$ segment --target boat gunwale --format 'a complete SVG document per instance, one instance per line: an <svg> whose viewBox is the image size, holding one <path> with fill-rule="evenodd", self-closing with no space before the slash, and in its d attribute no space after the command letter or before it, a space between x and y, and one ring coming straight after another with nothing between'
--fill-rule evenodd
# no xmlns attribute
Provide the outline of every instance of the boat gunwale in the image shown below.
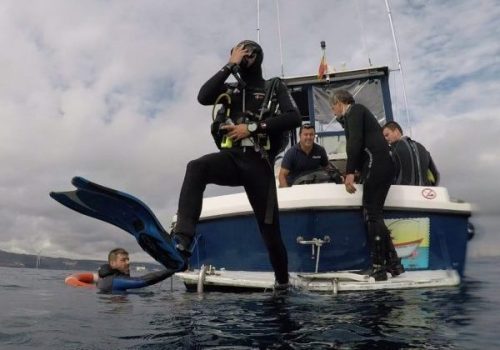
<svg viewBox="0 0 500 350"><path fill-rule="evenodd" d="M362 196L362 186L357 187L360 191L354 194L347 194L343 185L329 183L325 184L310 184L278 189L278 199L281 213L312 210L319 211L338 211L361 210ZM473 209L471 204L450 199L447 188L442 187L410 186L392 185L384 207L385 211L411 212L467 216L471 216ZM203 207L200 218L200 222L221 218L252 215L253 211L244 192L228 194L204 198ZM426 189L433 189L440 196L440 200L426 199L420 193Z"/></svg>

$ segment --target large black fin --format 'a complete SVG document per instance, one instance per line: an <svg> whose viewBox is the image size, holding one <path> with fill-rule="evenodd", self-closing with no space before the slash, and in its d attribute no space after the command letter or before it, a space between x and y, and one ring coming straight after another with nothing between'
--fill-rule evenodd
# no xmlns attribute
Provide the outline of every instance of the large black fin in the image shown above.
<svg viewBox="0 0 500 350"><path fill-rule="evenodd" d="M175 243L170 236L164 229L152 211L140 200L130 195L89 181L80 177L74 177L72 182L78 189L74 191L58 192L51 192L50 196L63 205L80 213L114 225L133 235L141 247L156 260L168 268L178 270L185 269L185 260L175 247Z"/></svg>

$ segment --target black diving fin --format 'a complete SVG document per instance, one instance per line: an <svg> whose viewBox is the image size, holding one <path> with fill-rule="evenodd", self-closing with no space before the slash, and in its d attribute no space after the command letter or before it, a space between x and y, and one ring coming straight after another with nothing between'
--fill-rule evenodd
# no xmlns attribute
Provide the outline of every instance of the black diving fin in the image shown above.
<svg viewBox="0 0 500 350"><path fill-rule="evenodd" d="M144 250L156 260L167 268L179 271L186 269L186 259L176 248L176 243L164 229L156 217L146 204L131 195L91 182L81 177L74 177L71 183L78 189L73 191L59 192L51 192L50 196L63 205L80 213L114 225L133 235Z"/></svg>

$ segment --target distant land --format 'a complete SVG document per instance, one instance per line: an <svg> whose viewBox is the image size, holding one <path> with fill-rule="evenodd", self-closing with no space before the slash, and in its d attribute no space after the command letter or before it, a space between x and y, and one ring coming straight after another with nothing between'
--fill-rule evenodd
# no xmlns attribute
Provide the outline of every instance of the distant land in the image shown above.
<svg viewBox="0 0 500 350"><path fill-rule="evenodd" d="M65 258L57 258L25 254L20 254L8 252L0 250L0 267L34 268L58 270L96 271L102 264L106 263L105 261L91 260L76 260ZM143 266L146 270L155 270L161 268L159 264L149 263L135 262L131 264L131 270L138 268L142 269Z"/></svg>

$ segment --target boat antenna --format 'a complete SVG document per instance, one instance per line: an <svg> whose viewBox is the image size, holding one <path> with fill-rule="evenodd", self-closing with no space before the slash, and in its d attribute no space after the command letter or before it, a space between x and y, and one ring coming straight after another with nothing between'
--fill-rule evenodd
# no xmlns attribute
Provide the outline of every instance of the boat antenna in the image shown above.
<svg viewBox="0 0 500 350"><path fill-rule="evenodd" d="M39 250L37 251L36 264L36 269L39 269L40 264L41 260L41 250Z"/></svg>
<svg viewBox="0 0 500 350"><path fill-rule="evenodd" d="M260 43L260 0L257 0L257 29L256 27L257 35L257 43L261 44Z"/></svg>
<svg viewBox="0 0 500 350"><path fill-rule="evenodd" d="M261 42L260 44L260 0L256 0L257 10L257 24L256 30L257 38L257 42L260 46ZM262 67L264 75L265 75L265 65L262 65Z"/></svg>
<svg viewBox="0 0 500 350"><path fill-rule="evenodd" d="M283 79L284 75L284 66L283 59L282 40L281 32L280 17L279 4L279 0L277 0L275 1L276 5L277 18L278 30L279 43L280 53L281 72L281 76Z"/></svg>
<svg viewBox="0 0 500 350"><path fill-rule="evenodd" d="M371 63L370 53L368 52L366 40L365 35L365 29L363 24L363 20L359 5L358 0L356 0L355 3L356 9L358 16L358 22L360 26L361 33L361 37L363 49L363 51L367 54L368 58L369 67L372 67L372 61Z"/></svg>
<svg viewBox="0 0 500 350"><path fill-rule="evenodd" d="M409 135L412 136L409 111L407 97L406 92L404 75L402 67L399 53L399 49L398 42L392 18L391 8L390 7L389 0L385 0L386 7L390 24L391 29L394 43L395 47L397 62L401 77L402 81L402 88L405 106L406 112L407 122L409 131Z"/></svg>

